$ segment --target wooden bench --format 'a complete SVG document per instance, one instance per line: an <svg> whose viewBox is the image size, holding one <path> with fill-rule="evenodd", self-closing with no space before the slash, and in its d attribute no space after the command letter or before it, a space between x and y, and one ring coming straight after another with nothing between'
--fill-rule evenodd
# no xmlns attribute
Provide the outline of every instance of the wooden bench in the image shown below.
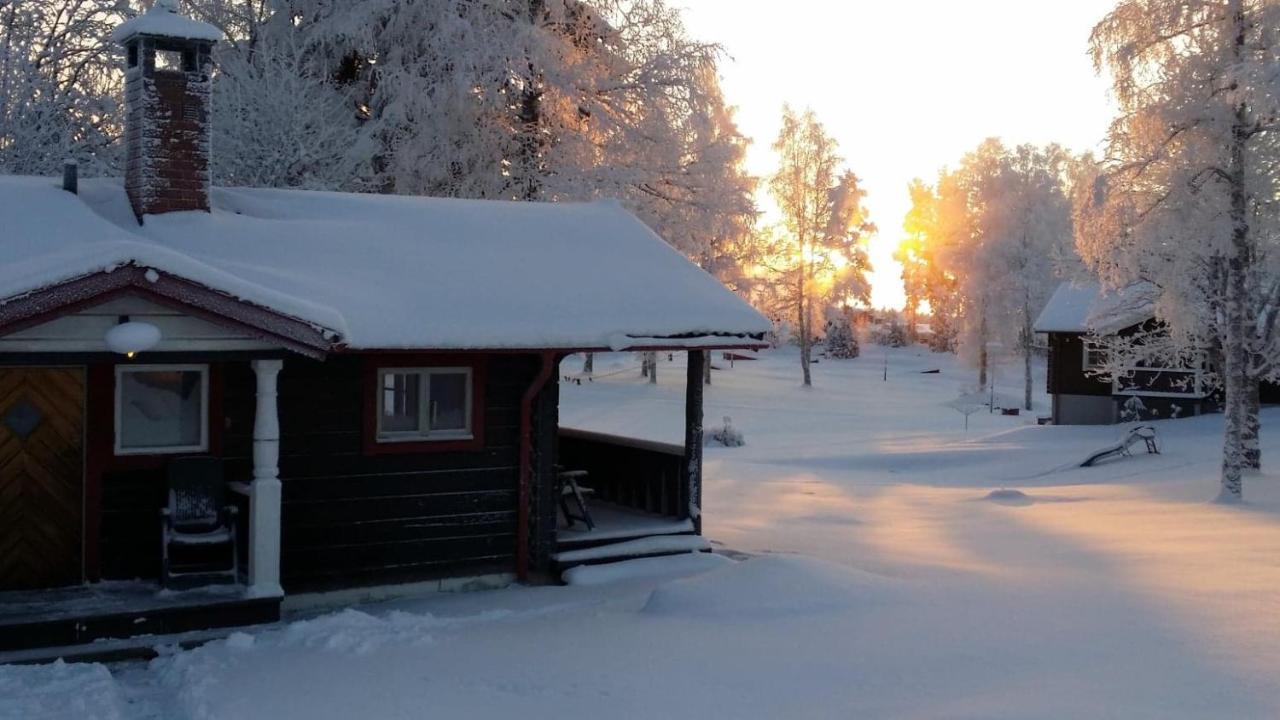
<svg viewBox="0 0 1280 720"><path fill-rule="evenodd" d="M1106 459L1130 456L1132 447L1140 442L1144 443L1149 454L1159 454L1158 437L1154 427L1147 425L1142 425L1130 429L1120 441L1097 451L1081 463L1080 467L1091 467Z"/></svg>

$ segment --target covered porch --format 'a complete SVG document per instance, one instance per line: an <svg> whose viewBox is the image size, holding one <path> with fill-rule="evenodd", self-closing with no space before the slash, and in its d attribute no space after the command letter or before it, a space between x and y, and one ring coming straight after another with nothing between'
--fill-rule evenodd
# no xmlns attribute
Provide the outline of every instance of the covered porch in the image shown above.
<svg viewBox="0 0 1280 720"><path fill-rule="evenodd" d="M566 427L558 428L556 466L561 478L552 491L557 503L555 542L551 568L557 573L576 565L709 549L701 534L704 375L709 351L688 349L684 394L684 443L676 444ZM574 485L582 488L580 502Z"/></svg>
<svg viewBox="0 0 1280 720"><path fill-rule="evenodd" d="M0 653L78 644L141 635L162 635L277 620L282 594L279 576L281 498L277 377L289 355L319 356L318 336L295 321L266 329L276 319L257 308L247 309L180 280L140 268L124 268L107 277L74 281L72 290L39 292L9 304L0 315ZM204 507L184 508L175 465L195 462L213 470L215 490ZM217 524L194 533L176 517L184 512ZM278 334L295 331L300 340Z"/></svg>
<svg viewBox="0 0 1280 720"><path fill-rule="evenodd" d="M251 437L244 445L252 455L248 462L234 458L239 440L222 436L202 452L149 457L109 455L101 450L101 436L111 437L111 428L94 426L94 416L114 395L100 384L114 377L98 363L56 367L0 365L0 450L7 460L0 469L0 516L20 519L0 529L4 543L0 560L0 654L43 648L65 647L142 635L155 636L278 620L282 595L279 577L281 491L275 468L278 440L275 382L283 363L279 358L208 364L218 381L242 366L256 382ZM174 508L171 466L192 459L215 463L224 486L217 516L226 518L225 529L198 535L185 547L166 533L166 514ZM76 428L75 414L64 409L77 404L85 424ZM158 366L141 362L129 366L142 372ZM82 460L74 465L63 463L76 453Z"/></svg>

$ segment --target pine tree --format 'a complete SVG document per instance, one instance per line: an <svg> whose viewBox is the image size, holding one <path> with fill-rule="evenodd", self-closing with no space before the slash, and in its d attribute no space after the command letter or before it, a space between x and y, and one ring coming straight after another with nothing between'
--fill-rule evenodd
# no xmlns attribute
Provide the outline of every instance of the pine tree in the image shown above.
<svg viewBox="0 0 1280 720"><path fill-rule="evenodd" d="M829 357L837 359L850 359L857 358L860 354L860 349L852 323L850 314L847 309L831 311L826 322L824 345L826 353Z"/></svg>

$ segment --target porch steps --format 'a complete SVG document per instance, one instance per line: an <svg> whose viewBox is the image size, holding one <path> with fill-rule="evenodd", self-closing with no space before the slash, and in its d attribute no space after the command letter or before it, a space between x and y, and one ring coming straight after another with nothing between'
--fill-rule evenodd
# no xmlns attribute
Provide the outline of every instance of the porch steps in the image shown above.
<svg viewBox="0 0 1280 720"><path fill-rule="evenodd" d="M101 645L105 641L150 636L154 645L154 637L278 621L280 614L281 598L215 597L196 602L160 603L114 606L105 602L99 607L76 605L62 609L55 602L44 612L6 614L4 605L0 602L0 653L41 649Z"/></svg>
<svg viewBox="0 0 1280 720"><path fill-rule="evenodd" d="M20 650L0 651L0 665L11 664L41 664L61 660L68 663L88 662L109 663L139 660L151 660L175 648L188 650L216 640L224 639L241 628L229 627L209 630L198 630L166 635L148 635L126 638L98 640L90 643L72 645L43 647Z"/></svg>
<svg viewBox="0 0 1280 720"><path fill-rule="evenodd" d="M575 549L563 549L552 555L553 569L557 576L575 566L601 564L643 558L712 551L712 546L705 538L690 531L685 533L653 535L629 539L619 542L608 542Z"/></svg>
<svg viewBox="0 0 1280 720"><path fill-rule="evenodd" d="M559 531L556 544L558 552L572 551L603 546L654 536L687 535L695 533L694 523L688 519L678 520L666 518L655 518L639 522L632 520L619 524L607 522L590 531L572 529Z"/></svg>

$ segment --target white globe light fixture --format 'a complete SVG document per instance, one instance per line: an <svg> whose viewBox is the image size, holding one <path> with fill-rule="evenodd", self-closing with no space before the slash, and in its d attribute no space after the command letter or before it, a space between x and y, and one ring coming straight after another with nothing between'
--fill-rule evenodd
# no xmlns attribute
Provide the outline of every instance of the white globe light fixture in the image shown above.
<svg viewBox="0 0 1280 720"><path fill-rule="evenodd" d="M124 315L119 323L108 330L105 336L105 342L108 349L112 352L125 355L131 359L137 353L152 349L160 342L162 334L159 328L151 323L130 321Z"/></svg>

